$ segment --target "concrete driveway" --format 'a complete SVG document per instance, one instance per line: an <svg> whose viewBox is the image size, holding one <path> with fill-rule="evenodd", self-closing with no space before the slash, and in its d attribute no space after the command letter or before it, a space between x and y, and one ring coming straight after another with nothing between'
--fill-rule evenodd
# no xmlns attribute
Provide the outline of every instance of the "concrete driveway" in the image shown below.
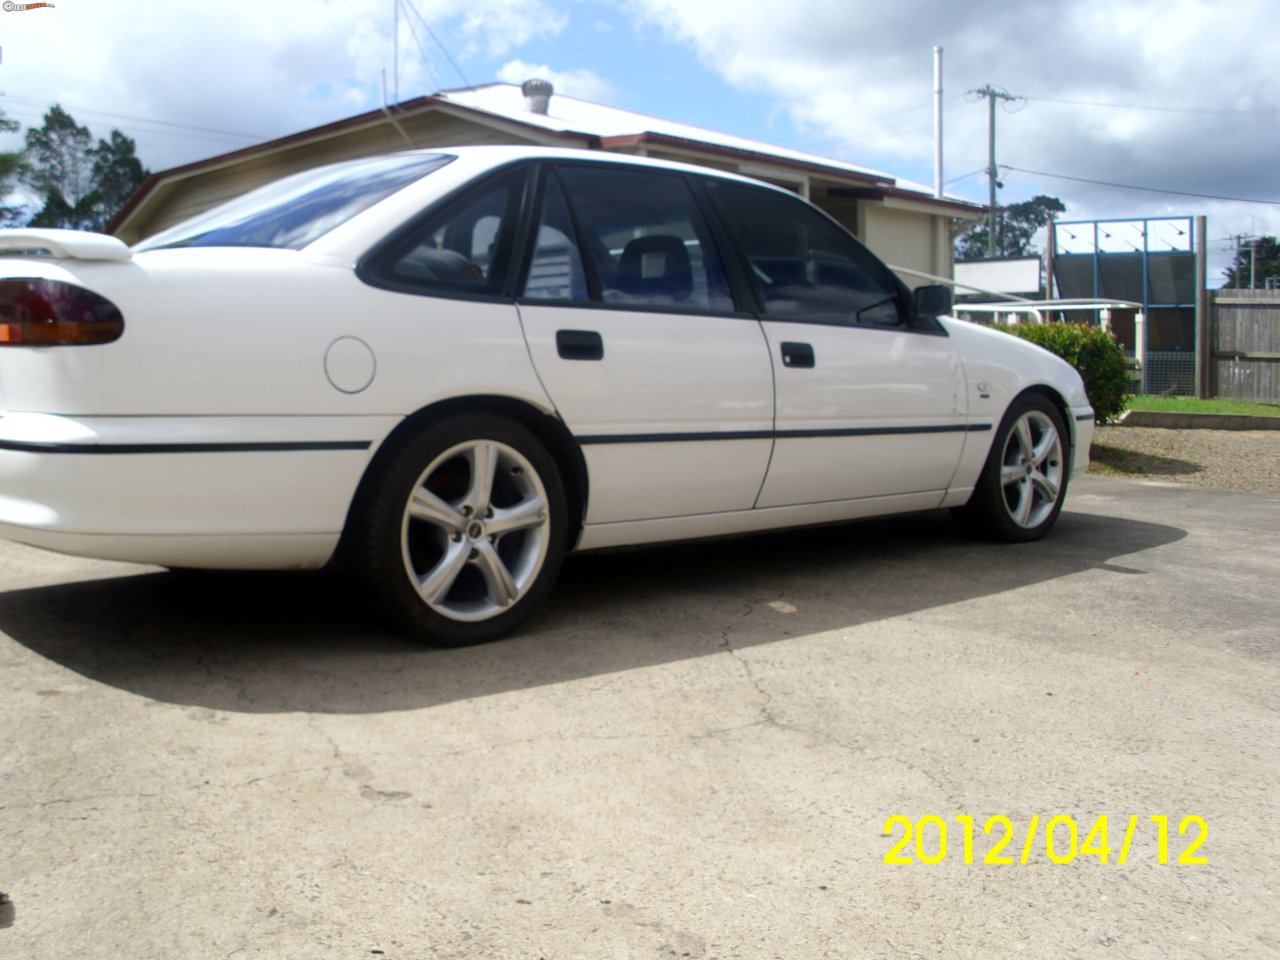
<svg viewBox="0 0 1280 960"><path fill-rule="evenodd" d="M937 516L573 560L546 615L516 640L463 651L425 650L371 626L337 583L316 577L182 575L64 558L0 544L0 891L0 958L762 958L1259 958L1280 956L1280 628L1280 497L1083 476L1053 537L1022 548L970 543ZM1086 834L1109 817L1108 862ZM884 863L905 830L917 835L903 848L910 865ZM965 864L962 815L975 818L971 863ZM1054 856L1046 855L1045 828L1055 815Z"/></svg>

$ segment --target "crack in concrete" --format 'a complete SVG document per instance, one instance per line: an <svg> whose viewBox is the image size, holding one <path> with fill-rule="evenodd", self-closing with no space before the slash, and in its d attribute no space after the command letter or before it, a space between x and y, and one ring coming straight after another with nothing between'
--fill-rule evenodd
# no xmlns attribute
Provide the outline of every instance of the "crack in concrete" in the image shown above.
<svg viewBox="0 0 1280 960"><path fill-rule="evenodd" d="M771 599L755 599L751 601L736 622L730 623L721 628L720 648L737 662L743 674L759 698L759 719L753 723L736 728L727 728L726 732L736 729L744 729L755 726L766 726L782 731L806 736L856 754L865 755L866 751L864 747L846 742L827 731L804 727L783 720L777 716L774 710L774 696L766 689L764 678L758 675L751 662L733 644L730 636L734 629L753 616L760 607L781 601L784 593L780 592Z"/></svg>

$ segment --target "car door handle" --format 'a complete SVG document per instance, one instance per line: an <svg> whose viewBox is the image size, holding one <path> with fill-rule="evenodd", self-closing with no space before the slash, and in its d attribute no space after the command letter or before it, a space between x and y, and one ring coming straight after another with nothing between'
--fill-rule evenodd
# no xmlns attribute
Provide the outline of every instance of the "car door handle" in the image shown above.
<svg viewBox="0 0 1280 960"><path fill-rule="evenodd" d="M815 356L813 346L807 343L795 342L782 342L780 346L783 365L792 368L815 368Z"/></svg>
<svg viewBox="0 0 1280 960"><path fill-rule="evenodd" d="M603 359L604 353L603 340L599 333L593 331L573 330L558 330L556 334L556 343L558 355L565 360L575 360L598 361Z"/></svg>

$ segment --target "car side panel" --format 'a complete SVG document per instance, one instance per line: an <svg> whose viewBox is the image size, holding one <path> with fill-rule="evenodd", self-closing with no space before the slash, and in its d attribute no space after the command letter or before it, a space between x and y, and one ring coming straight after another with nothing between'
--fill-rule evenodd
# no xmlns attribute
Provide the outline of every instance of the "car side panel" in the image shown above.
<svg viewBox="0 0 1280 960"><path fill-rule="evenodd" d="M560 415L583 448L590 474L591 493L587 524L682 516L751 508L760 490L773 442L773 382L764 339L757 321L736 317L524 304L519 307L534 364ZM599 335L604 354L597 360L565 359L556 346L559 331L584 331Z"/></svg>
<svg viewBox="0 0 1280 960"><path fill-rule="evenodd" d="M932 491L935 506L951 479L971 425L965 414L967 405L959 356L949 337L900 329L764 321L777 379L777 444L758 506L765 507ZM804 366L787 363L788 345L797 342L811 349Z"/></svg>
<svg viewBox="0 0 1280 960"><path fill-rule="evenodd" d="M945 325L962 357L971 420L998 426L1006 411L1015 398L1027 390L1046 390L1061 400L1067 411L1066 426L1071 435L1073 471L1082 471L1088 466L1088 448L1093 434L1092 411L1078 373L1061 359L1030 343L1000 331L957 320L944 320ZM960 460L942 506L961 506L969 500L996 436L993 430L968 434Z"/></svg>

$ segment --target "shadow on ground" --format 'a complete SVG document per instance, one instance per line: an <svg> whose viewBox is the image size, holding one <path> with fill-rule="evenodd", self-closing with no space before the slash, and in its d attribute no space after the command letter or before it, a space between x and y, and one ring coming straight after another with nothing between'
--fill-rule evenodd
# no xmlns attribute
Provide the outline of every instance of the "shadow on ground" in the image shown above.
<svg viewBox="0 0 1280 960"><path fill-rule="evenodd" d="M1105 473L1109 472L1137 476L1186 476L1203 472L1203 467L1194 462L1136 451L1117 446L1112 446L1094 442L1090 450L1091 467L1096 472Z"/></svg>
<svg viewBox="0 0 1280 960"><path fill-rule="evenodd" d="M1110 564L1114 559L1182 539L1187 533L1173 526L1065 512L1053 534L1038 543L1013 546L972 542L956 534L944 514L930 514L740 539L571 558L545 612L513 640L462 650L429 649L379 628L342 581L324 575L143 573L131 576L0 593L0 629L34 652L95 681L160 701L231 711L359 713L411 709L718 653L729 639L738 648L860 624L1016 589ZM785 616L767 605L772 601L796 608Z"/></svg>

